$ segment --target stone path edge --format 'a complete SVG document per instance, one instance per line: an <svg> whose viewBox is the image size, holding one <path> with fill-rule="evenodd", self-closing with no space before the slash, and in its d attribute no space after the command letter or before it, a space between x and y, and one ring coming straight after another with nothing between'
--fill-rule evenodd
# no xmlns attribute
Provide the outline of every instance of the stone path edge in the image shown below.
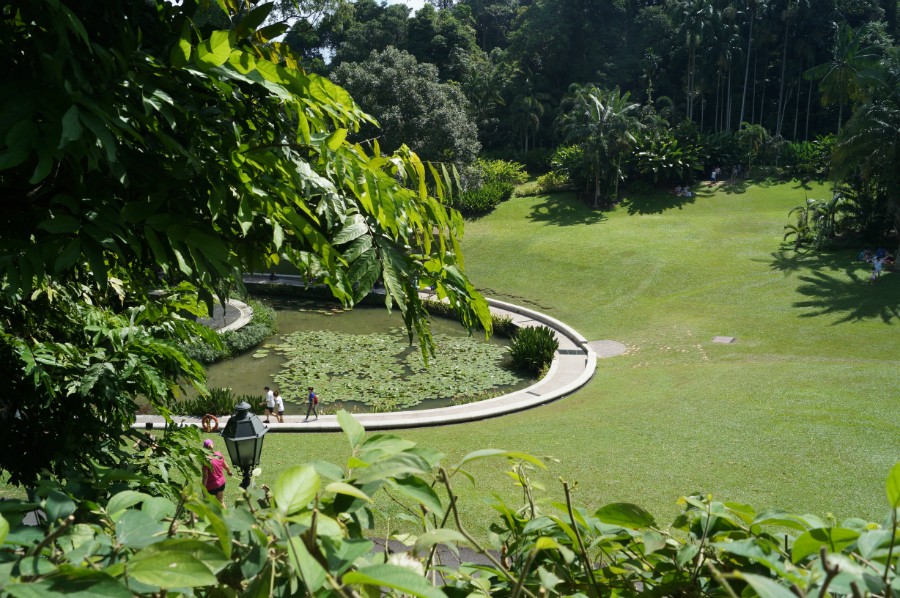
<svg viewBox="0 0 900 598"><path fill-rule="evenodd" d="M360 413L353 416L368 430L385 430L436 426L475 422L529 409L555 401L573 393L589 382L596 370L597 357L585 338L573 328L558 320L540 312L514 304L488 298L487 302L495 315L518 315L545 325L580 349L577 354L557 352L545 377L528 387L502 396L473 403L433 409L383 413ZM267 423L268 432L341 432L336 415L324 415L317 420L302 423L300 415L285 416L285 423ZM161 415L138 415L132 428L145 429L149 422L155 427L162 427L165 422ZM192 416L173 416L173 421L179 425L200 426L200 418ZM221 417L219 421L219 429L223 429L229 417ZM284 283L284 276L279 282Z"/></svg>

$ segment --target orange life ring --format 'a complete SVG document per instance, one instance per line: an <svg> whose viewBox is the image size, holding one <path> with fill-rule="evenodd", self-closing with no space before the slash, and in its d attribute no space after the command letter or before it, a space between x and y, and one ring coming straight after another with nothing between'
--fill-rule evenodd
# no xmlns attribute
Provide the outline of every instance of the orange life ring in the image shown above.
<svg viewBox="0 0 900 598"><path fill-rule="evenodd" d="M201 426L205 432L216 432L219 427L219 421L217 417L211 414L206 414L201 420Z"/></svg>

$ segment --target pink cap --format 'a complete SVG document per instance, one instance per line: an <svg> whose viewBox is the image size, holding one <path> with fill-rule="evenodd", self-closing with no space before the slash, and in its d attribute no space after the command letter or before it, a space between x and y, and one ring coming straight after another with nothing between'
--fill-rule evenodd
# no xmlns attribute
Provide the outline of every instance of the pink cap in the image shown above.
<svg viewBox="0 0 900 598"><path fill-rule="evenodd" d="M212 439L206 439L205 441L204 439L203 446L206 448L212 448L214 444Z"/></svg>

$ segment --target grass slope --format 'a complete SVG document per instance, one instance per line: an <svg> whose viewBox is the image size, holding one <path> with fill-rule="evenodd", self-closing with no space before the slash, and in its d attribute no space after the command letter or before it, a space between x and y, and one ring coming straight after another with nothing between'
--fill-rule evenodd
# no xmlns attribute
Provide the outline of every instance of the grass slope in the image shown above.
<svg viewBox="0 0 900 598"><path fill-rule="evenodd" d="M545 499L561 499L560 477L577 483L576 503L591 510L615 501L638 502L666 522L676 513L678 496L697 491L757 507L880 519L887 510L883 480L900 455L900 366L898 359L900 312L900 274L887 274L875 286L866 283L869 270L854 260L855 251L813 255L779 249L788 210L808 197L827 196L827 189L786 184L753 184L714 190L702 189L693 199L659 195L627 199L611 213L593 212L569 194L512 199L485 218L468 224L463 246L468 274L486 295L538 308L571 325L591 340L615 339L629 346L627 355L601 360L593 382L572 396L532 411L478 423L399 432L400 436L440 449L453 461L479 448L505 448L549 457L550 468L534 477L547 488ZM346 442L340 435L270 435L265 452L263 481L271 483L283 467L311 458L346 459ZM483 536L494 513L484 499L495 491L516 505L520 499L501 462L479 461L471 467L479 488L457 483L469 526ZM738 337L730 346L710 342L716 334ZM398 510L386 502L379 505L390 515Z"/></svg>

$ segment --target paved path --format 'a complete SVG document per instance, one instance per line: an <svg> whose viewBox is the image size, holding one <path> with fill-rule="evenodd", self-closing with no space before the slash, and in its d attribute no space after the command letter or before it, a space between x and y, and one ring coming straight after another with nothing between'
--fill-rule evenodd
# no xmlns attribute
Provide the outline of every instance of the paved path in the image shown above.
<svg viewBox="0 0 900 598"><path fill-rule="evenodd" d="M575 392L590 380L596 368L597 357L587 340L569 326L540 312L505 302L488 299L492 314L509 316L520 327L544 325L552 329L560 345L547 375L532 386L498 397L478 402L441 408L387 413L365 413L354 415L367 430L379 430L444 425L482 420L524 410L554 401ZM328 432L341 431L335 415L323 415L319 419L303 423L303 415L285 415L285 423L276 423L273 418L268 426L270 432ZM149 421L157 428L165 423L161 416L139 415L133 427L144 428ZM298 277L279 276L275 283L303 285ZM177 423L200 425L200 417L174 417ZM246 283L269 284L269 276L244 277ZM228 418L220 418L220 430Z"/></svg>

